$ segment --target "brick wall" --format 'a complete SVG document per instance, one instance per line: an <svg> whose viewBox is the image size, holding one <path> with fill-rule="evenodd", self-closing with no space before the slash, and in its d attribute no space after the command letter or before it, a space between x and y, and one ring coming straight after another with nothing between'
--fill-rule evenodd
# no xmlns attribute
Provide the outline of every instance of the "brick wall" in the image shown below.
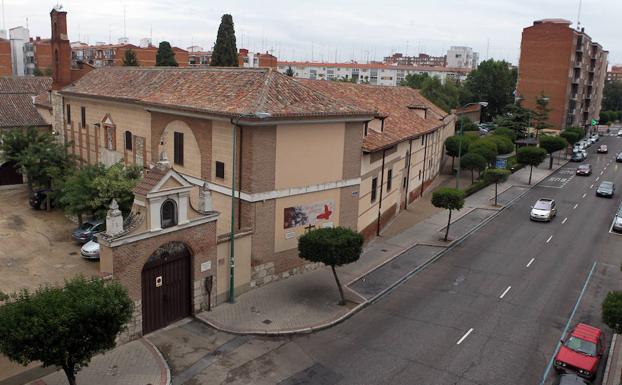
<svg viewBox="0 0 622 385"><path fill-rule="evenodd" d="M10 41L5 39L0 39L0 76L12 76L12 71L11 52Z"/></svg>

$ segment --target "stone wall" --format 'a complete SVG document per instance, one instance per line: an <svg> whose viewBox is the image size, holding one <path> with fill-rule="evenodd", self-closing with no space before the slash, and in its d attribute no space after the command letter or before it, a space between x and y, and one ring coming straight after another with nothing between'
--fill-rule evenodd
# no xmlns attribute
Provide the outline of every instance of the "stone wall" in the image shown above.
<svg viewBox="0 0 622 385"><path fill-rule="evenodd" d="M315 270L323 264L319 263L309 263L289 269L277 274L274 262L270 262L253 267L251 275L250 289L262 286L266 284L288 278L292 276L310 271Z"/></svg>

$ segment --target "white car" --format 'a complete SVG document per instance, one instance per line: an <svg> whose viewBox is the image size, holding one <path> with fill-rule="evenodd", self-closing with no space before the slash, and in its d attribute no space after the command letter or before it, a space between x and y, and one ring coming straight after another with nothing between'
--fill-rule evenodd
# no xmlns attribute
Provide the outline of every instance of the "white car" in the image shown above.
<svg viewBox="0 0 622 385"><path fill-rule="evenodd" d="M100 250L100 246L98 242L96 237L90 241L84 244L81 249L81 256L86 259L91 259L95 260L100 258L99 254Z"/></svg>
<svg viewBox="0 0 622 385"><path fill-rule="evenodd" d="M556 216L557 210L555 200L546 198L540 198L531 209L530 215L530 219L534 221L550 221Z"/></svg>

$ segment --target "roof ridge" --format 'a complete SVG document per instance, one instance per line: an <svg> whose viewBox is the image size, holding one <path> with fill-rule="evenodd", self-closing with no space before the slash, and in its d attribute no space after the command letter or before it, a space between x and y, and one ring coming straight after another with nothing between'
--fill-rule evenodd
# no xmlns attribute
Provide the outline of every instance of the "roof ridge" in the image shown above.
<svg viewBox="0 0 622 385"><path fill-rule="evenodd" d="M248 111L251 112L264 112L265 102L266 104L267 97L274 72L273 73L272 68L268 68L268 70L266 73L266 78L262 87L259 95L257 99L254 107L256 111Z"/></svg>

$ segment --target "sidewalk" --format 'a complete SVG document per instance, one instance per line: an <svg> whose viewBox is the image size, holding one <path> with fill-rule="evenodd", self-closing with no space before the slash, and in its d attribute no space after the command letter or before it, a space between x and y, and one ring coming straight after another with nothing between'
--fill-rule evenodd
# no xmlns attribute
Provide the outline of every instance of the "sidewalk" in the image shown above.
<svg viewBox="0 0 622 385"><path fill-rule="evenodd" d="M88 366L84 368L76 375L77 384L120 385L169 385L171 377L167 363L154 346L144 338L121 345L106 353L95 357ZM60 370L28 384L33 385L67 385L67 379L62 370ZM21 384L24 382L12 382L19 380L16 378L10 378L11 383Z"/></svg>
<svg viewBox="0 0 622 385"><path fill-rule="evenodd" d="M197 318L222 331L239 334L265 334L272 335L306 333L325 328L340 322L380 297L412 274L441 256L451 245L493 218L501 210L566 163L564 159L554 161L553 170L548 170L548 157L539 167L533 169L532 184L528 186L529 166L511 174L507 181L498 186L498 206L494 206L494 185L485 188L468 197L462 210L453 213L449 236L454 242L444 242L442 238L447 221L447 212L431 206L430 199L432 191L441 186L455 186L455 178L447 175L439 176L437 182L387 226L379 237L367 245L359 261L337 269L348 302L346 306L337 306L339 295L330 268L323 267L315 271L291 277L250 291L240 296L234 304L221 304L211 311L198 314ZM466 185L463 178L461 185Z"/></svg>

